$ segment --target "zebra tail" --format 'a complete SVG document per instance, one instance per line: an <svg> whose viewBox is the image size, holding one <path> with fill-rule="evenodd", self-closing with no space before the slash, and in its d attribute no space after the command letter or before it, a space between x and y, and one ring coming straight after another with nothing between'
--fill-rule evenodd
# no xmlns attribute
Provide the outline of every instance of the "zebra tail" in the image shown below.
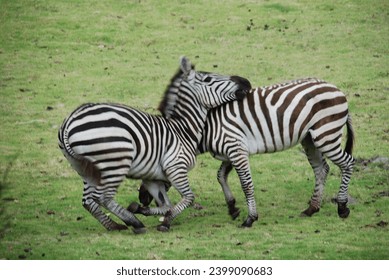
<svg viewBox="0 0 389 280"><path fill-rule="evenodd" d="M70 146L68 140L67 133L65 132L62 138L62 147L65 151L67 155L73 159L72 165L82 178L87 181L88 184L96 186L100 185L101 181L101 172L91 160L85 157L74 152L74 151Z"/></svg>
<svg viewBox="0 0 389 280"><path fill-rule="evenodd" d="M352 122L350 114L349 113L347 120L346 127L347 125L347 139L346 143L345 150L349 155L352 155L353 145L354 147L355 138L354 131L352 126Z"/></svg>
<svg viewBox="0 0 389 280"><path fill-rule="evenodd" d="M101 185L101 173L99 169L97 168L95 164L88 159L84 157L82 157L80 161L81 166L81 170L83 178L85 178L88 183L95 186Z"/></svg>

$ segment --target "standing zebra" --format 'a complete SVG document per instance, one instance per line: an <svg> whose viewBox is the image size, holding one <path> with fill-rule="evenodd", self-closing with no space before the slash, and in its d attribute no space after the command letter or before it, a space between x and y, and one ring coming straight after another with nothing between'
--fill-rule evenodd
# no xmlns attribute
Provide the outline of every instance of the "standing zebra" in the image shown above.
<svg viewBox="0 0 389 280"><path fill-rule="evenodd" d="M115 202L114 197L121 182L127 177L136 179L165 181L174 186L182 196L182 200L167 211L163 223L157 227L160 231L168 230L173 219L194 201L194 196L189 186L188 177L188 172L195 164L196 150L200 141L208 110L224 103L237 99L242 99L251 87L249 80L236 76L224 76L202 72L196 72L189 61L185 57L180 60L180 70L172 79L166 91L175 92L175 96L167 95L164 101L168 110L165 116L151 115L141 111L121 105L113 104L85 104L76 109L63 123L58 133L59 147L72 166L84 180L84 189L82 202L84 207L108 230L122 230L128 227L116 223L102 211L101 206L107 209L118 217L127 225L133 227L135 233L145 232L144 226L133 214Z"/></svg>
<svg viewBox="0 0 389 280"><path fill-rule="evenodd" d="M233 167L237 171L246 199L248 207L248 216L242 226L250 227L258 218L254 196L254 191L249 162L249 155L253 154L278 152L292 147L301 142L315 176L315 188L308 207L302 214L310 216L319 211L326 178L329 171L329 166L325 160L325 156L341 169L342 177L340 188L337 199L338 207L338 215L344 219L348 216L350 211L347 207L348 193L348 186L355 161L352 155L354 136L346 99L343 93L333 85L321 80L310 78L280 84L252 89L250 93L242 100L229 103L214 109L209 112L199 150L200 153L209 152L216 158L223 161L217 175L218 180L222 187L230 214L234 220L239 215L240 211L235 205L235 201L227 181L228 175ZM154 184L142 184L140 191L140 199L146 207L151 200L148 191L160 207L170 203L166 194L167 187L161 181ZM347 130L347 140L345 150L341 148L342 129L346 124ZM132 208L143 214L154 214L155 210L145 207L135 208L133 203Z"/></svg>

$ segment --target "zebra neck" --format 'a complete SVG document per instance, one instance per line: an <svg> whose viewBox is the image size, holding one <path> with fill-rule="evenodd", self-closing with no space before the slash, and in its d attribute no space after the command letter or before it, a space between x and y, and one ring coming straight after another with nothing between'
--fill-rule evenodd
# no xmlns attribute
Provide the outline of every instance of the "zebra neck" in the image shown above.
<svg viewBox="0 0 389 280"><path fill-rule="evenodd" d="M200 142L202 138L203 132L205 125L207 114L207 110L204 108L199 108L195 111L181 110L176 110L175 116L171 118L171 124L176 134L178 135L185 146L190 147L190 150L196 151Z"/></svg>

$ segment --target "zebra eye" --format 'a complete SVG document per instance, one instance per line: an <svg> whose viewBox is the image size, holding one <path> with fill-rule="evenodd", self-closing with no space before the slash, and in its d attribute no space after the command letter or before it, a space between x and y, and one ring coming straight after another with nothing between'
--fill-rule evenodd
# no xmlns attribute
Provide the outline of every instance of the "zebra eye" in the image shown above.
<svg viewBox="0 0 389 280"><path fill-rule="evenodd" d="M208 76L203 80L203 81L207 83L211 82L212 78Z"/></svg>

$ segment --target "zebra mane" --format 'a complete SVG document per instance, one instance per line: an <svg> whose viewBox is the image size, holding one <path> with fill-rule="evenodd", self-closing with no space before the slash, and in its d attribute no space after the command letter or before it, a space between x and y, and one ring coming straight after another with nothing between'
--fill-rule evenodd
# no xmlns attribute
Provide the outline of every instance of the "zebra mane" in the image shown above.
<svg viewBox="0 0 389 280"><path fill-rule="evenodd" d="M178 97L179 88L183 79L183 73L181 69L178 69L178 70L175 75L171 78L170 83L167 87L164 93L163 98L160 103L158 107L158 109L163 116L167 118L171 118L174 113L174 109L176 105Z"/></svg>
<svg viewBox="0 0 389 280"><path fill-rule="evenodd" d="M178 99L178 94L181 83L184 77L184 75L183 71L179 68L174 76L171 78L170 83L167 87L164 93L164 96L160 103L158 107L158 109L163 116L169 119L170 118L174 115L175 111L175 107L177 103ZM196 69L194 65L192 65L192 69Z"/></svg>

